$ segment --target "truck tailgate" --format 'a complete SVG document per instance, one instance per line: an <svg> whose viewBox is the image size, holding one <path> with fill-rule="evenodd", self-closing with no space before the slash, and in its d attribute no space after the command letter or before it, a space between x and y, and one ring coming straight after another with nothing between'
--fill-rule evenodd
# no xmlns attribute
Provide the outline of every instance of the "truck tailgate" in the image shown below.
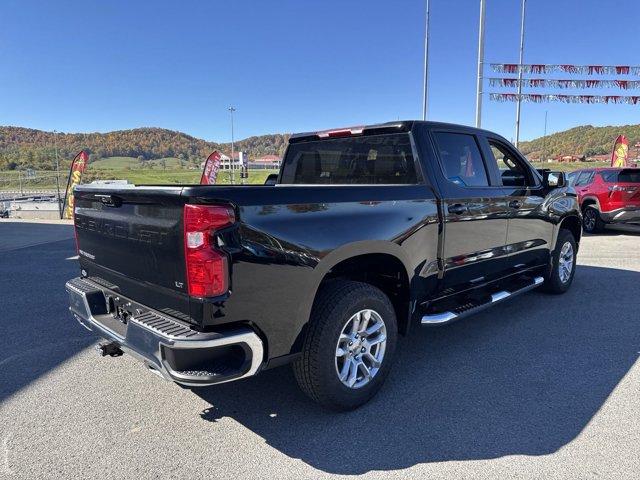
<svg viewBox="0 0 640 480"><path fill-rule="evenodd" d="M115 288L123 295L133 298L153 308L169 313L189 321L189 298L186 292L183 229L182 215L185 200L181 195L182 187L169 187L96 188L86 186L75 189L75 223L80 264L86 275L111 288Z"/></svg>

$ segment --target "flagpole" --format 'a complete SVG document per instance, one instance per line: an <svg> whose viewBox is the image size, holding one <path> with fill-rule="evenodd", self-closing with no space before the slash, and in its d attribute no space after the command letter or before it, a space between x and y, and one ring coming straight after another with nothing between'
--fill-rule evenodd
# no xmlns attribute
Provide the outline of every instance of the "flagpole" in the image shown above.
<svg viewBox="0 0 640 480"><path fill-rule="evenodd" d="M525 22L526 4L526 0L522 0L521 22L520 41L519 61L518 70L518 79L517 96L516 115L515 138L515 143L516 149L519 145L520 125L522 88L523 66L524 40L525 36Z"/></svg>
<svg viewBox="0 0 640 480"><path fill-rule="evenodd" d="M424 52L424 76L423 95L423 99L422 120L426 120L428 112L428 70L429 48L429 34L430 12L430 0L426 0L425 23Z"/></svg>
<svg viewBox="0 0 640 480"><path fill-rule="evenodd" d="M545 110L544 126L543 145L543 154L541 159L544 163L545 160L546 154L546 144L547 130L548 110Z"/></svg>
<svg viewBox="0 0 640 480"><path fill-rule="evenodd" d="M230 113L231 119L231 160L230 164L231 168L231 185L235 184L235 180L234 175L235 171L234 156L235 152L234 141L234 122L233 115L236 110L234 106L230 106L228 109Z"/></svg>
<svg viewBox="0 0 640 480"><path fill-rule="evenodd" d="M484 30L485 22L485 0L480 0L480 14L479 27L478 50L477 78L476 99L476 112L475 125L477 129L481 127L482 98L484 58L484 40L485 34Z"/></svg>
<svg viewBox="0 0 640 480"><path fill-rule="evenodd" d="M61 204L60 185L60 180L59 161L57 143L57 131L55 130L53 131L54 135L55 157L56 167L56 177L57 199L58 207L60 219L64 218L63 217L63 205Z"/></svg>

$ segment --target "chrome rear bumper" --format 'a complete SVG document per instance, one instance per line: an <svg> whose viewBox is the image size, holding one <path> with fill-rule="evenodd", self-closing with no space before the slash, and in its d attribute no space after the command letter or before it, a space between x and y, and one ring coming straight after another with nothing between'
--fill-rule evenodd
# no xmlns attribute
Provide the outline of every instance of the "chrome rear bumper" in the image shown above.
<svg viewBox="0 0 640 480"><path fill-rule="evenodd" d="M263 364L264 348L261 338L251 329L244 327L222 333L196 331L187 324L165 314L139 304L90 280L78 277L68 281L66 287L70 301L70 311L81 324L98 335L118 344L122 350L143 361L151 370L167 380L190 386L204 386L227 382L255 375ZM131 314L124 322L110 311L109 297L117 297L119 302L124 302Z"/></svg>

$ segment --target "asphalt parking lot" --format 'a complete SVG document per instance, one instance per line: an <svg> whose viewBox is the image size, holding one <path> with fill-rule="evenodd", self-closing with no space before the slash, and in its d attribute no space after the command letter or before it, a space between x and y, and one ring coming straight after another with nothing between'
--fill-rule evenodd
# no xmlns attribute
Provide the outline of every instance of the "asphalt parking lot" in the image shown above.
<svg viewBox="0 0 640 480"><path fill-rule="evenodd" d="M76 323L68 313L64 282L78 273L71 226L0 221L0 420L0 478L321 478L337 475L395 478L638 478L640 460L640 230L627 229L583 238L573 289L562 297L533 292L443 329L416 329L401 341L393 372L382 391L367 406L348 414L328 414L306 399L297 387L289 367L280 368L243 381L197 390L182 389L145 371L140 363L127 356L104 360L92 349L96 339Z"/></svg>

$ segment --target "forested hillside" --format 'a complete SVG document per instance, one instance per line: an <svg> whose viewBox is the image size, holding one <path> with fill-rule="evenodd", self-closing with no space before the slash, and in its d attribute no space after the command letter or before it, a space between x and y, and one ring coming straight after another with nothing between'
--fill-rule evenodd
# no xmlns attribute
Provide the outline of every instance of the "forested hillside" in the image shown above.
<svg viewBox="0 0 640 480"><path fill-rule="evenodd" d="M628 138L631 146L640 141L640 125L613 126L597 127L586 125L549 135L545 138L540 138L527 142L520 142L520 148L524 153L533 157L539 157L544 148L546 158L552 158L558 155L576 154L582 156L590 156L610 153L614 142L618 135L623 134Z"/></svg>
<svg viewBox="0 0 640 480"><path fill-rule="evenodd" d="M157 128L139 128L105 133L74 134L62 133L57 134L57 143L62 166L66 166L77 152L85 148L90 154L90 162L112 157L131 157L138 160L143 167L147 161L168 158L175 158L192 165L199 165L212 150L217 149L230 154L230 144L220 144L199 139L180 132ZM640 141L640 125L595 127L589 125L574 128L530 141L521 143L521 150L532 158L540 157L544 149L546 158L552 158L558 155L575 154L589 156L609 153L616 137L620 134L626 135L632 145ZM18 127L0 127L0 170L31 168L39 170L49 170L54 168L54 133ZM269 154L283 155L290 134L272 134L250 137L236 142L236 150L246 151L251 158Z"/></svg>
<svg viewBox="0 0 640 480"><path fill-rule="evenodd" d="M198 164L205 159L210 152L217 149L229 154L231 149L230 144L221 144L202 140L180 132L157 128L140 128L136 129L102 133L77 134L61 133L57 134L57 144L60 160L67 165L77 152L84 149L90 153L90 162L109 157L130 157L137 158L141 164L148 160L164 158L177 158L191 163ZM30 168L45 170L52 169L56 139L53 133L18 127L0 127L0 170ZM247 138L236 142L236 150L246 151L253 158L267 154L282 155L288 140L289 134L274 134Z"/></svg>

